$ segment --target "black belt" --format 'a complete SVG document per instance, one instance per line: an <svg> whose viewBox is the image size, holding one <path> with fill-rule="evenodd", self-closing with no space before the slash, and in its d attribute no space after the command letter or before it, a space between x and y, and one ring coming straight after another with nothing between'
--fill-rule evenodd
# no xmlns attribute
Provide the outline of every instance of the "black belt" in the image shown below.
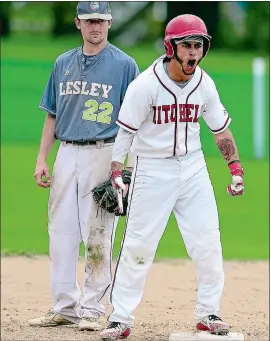
<svg viewBox="0 0 271 341"><path fill-rule="evenodd" d="M63 141L67 143L65 144L71 144L80 146L89 145L94 145L98 143L98 142L102 142L106 144L107 143L114 143L115 141L115 137L107 139L104 140L92 141Z"/></svg>

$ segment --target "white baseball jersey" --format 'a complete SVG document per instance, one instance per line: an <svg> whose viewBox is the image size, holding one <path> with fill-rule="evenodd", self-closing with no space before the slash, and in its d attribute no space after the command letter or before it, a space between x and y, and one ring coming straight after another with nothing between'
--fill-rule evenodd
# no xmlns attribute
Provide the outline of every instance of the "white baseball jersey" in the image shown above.
<svg viewBox="0 0 271 341"><path fill-rule="evenodd" d="M198 119L202 116L211 131L215 134L223 132L229 126L231 119L221 102L215 85L213 80L198 66L190 82L182 89L171 80L166 73L163 66L163 60L159 60L156 64L151 66L134 80L129 86L122 105L117 123L121 127L135 134L131 150L133 154L141 157L164 158L189 154L197 150L201 149L200 132L200 126Z"/></svg>

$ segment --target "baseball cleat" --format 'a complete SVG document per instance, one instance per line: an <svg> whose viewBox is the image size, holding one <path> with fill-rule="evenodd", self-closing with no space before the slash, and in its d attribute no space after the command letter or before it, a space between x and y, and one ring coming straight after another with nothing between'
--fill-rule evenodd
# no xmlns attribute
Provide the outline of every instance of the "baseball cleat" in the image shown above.
<svg viewBox="0 0 271 341"><path fill-rule="evenodd" d="M208 331L212 334L221 335L225 335L229 333L230 329L229 325L221 320L220 318L215 315L209 315L205 317L199 322L198 322L196 326L198 330L203 331Z"/></svg>
<svg viewBox="0 0 271 341"><path fill-rule="evenodd" d="M124 324L117 322L110 322L108 326L100 335L102 340L105 341L112 341L120 339L124 339L128 337L130 335L131 329L130 327Z"/></svg>
<svg viewBox="0 0 271 341"><path fill-rule="evenodd" d="M66 325L73 324L72 322L66 319L62 316L52 310L50 310L46 315L41 317L35 318L29 320L29 324L30 326L43 327L52 327L62 325Z"/></svg>
<svg viewBox="0 0 271 341"><path fill-rule="evenodd" d="M80 322L78 326L79 328L79 330L83 330L96 331L103 329L102 328L98 318L88 317L83 317Z"/></svg>

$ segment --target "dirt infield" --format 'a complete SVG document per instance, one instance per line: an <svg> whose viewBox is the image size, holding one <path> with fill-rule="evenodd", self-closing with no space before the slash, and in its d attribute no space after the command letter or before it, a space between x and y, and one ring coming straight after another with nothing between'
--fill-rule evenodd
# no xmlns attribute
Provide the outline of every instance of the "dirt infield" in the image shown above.
<svg viewBox="0 0 271 341"><path fill-rule="evenodd" d="M4 257L1 261L1 285L1 340L5 341L12 340L51 340L71 340L90 341L99 340L99 332L80 332L76 326L47 328L37 328L29 327L27 322L29 318L36 317L46 312L51 306L49 279L49 262L47 257L28 258L20 257ZM189 261L172 261L155 263L150 271L142 303L136 312L136 324L129 341L166 341L172 331L188 331L194 328L192 315L196 300L196 293L195 270L194 265ZM221 317L227 320L231 326L233 331L245 334L245 340L258 340L265 341L269 340L269 262L225 262L225 269L226 281L224 294L221 304ZM79 279L82 284L84 268L83 260L79 261ZM106 319L102 321L106 326Z"/></svg>

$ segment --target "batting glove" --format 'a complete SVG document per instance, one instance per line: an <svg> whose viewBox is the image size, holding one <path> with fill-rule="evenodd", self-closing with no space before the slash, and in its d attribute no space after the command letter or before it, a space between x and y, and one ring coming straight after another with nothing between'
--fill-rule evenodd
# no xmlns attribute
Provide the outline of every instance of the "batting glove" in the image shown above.
<svg viewBox="0 0 271 341"><path fill-rule="evenodd" d="M238 161L231 163L228 165L232 176L232 184L228 185L227 187L227 191L229 195L234 196L238 196L243 194L244 192L244 180L243 182L244 173L243 169L239 161Z"/></svg>
<svg viewBox="0 0 271 341"><path fill-rule="evenodd" d="M123 197L125 197L129 187L123 183L122 175L122 171L118 170L114 170L116 171L111 171L110 176L111 182L113 187L115 191L118 204L118 213L121 214L123 213Z"/></svg>
<svg viewBox="0 0 271 341"><path fill-rule="evenodd" d="M126 188L125 184L123 183L122 176L122 171L118 170L113 170L115 171L111 171L110 176L111 181L114 188L115 189L120 189L125 190Z"/></svg>

